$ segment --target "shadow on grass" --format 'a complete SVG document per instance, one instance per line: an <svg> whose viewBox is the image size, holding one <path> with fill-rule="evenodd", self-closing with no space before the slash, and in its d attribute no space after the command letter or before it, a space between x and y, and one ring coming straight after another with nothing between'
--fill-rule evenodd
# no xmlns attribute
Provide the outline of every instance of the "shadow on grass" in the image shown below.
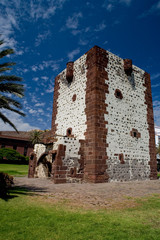
<svg viewBox="0 0 160 240"><path fill-rule="evenodd" d="M44 188L40 188L31 186L26 185L28 186L21 186L23 187L19 186L21 187L17 186L14 186L9 189L7 194L3 196L0 196L0 199L2 199L6 201L8 201L14 198L19 197L19 195L26 195L30 196L39 195L38 192L46 192Z"/></svg>

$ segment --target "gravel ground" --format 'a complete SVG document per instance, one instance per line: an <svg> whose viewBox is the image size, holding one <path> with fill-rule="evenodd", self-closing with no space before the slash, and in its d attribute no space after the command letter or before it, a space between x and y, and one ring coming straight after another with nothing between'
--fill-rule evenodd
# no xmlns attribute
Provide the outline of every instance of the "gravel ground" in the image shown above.
<svg viewBox="0 0 160 240"><path fill-rule="evenodd" d="M147 197L151 195L156 194L160 197L160 180L133 181L129 182L116 182L95 184L85 183L80 184L78 183L55 184L49 179L43 179L22 177L14 178L15 186L24 187L28 189L38 195L42 196L43 201L56 203L59 202L67 202L72 206L95 209L104 208L120 208L133 207L137 205L136 198L143 197Z"/></svg>

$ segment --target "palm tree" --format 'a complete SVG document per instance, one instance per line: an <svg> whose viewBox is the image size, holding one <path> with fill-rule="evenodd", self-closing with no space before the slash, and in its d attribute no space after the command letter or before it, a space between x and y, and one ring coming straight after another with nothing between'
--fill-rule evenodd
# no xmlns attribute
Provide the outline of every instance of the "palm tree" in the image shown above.
<svg viewBox="0 0 160 240"><path fill-rule="evenodd" d="M33 130L32 132L31 130L30 136L30 140L33 145L39 143L43 142L42 141L43 136L43 132L39 130Z"/></svg>
<svg viewBox="0 0 160 240"><path fill-rule="evenodd" d="M21 82L22 80L23 79L14 75L6 75L2 73L6 71L13 69L10 67L16 64L13 62L6 62L0 64L0 118L4 123L8 123L11 126L18 132L17 128L15 126L1 111L2 110L8 110L16 113L22 116L25 116L25 114L19 110L22 109L22 105L18 101L11 97L9 96L12 95L21 98L24 96L24 86L21 84L16 82ZM0 51L0 59L10 54L12 54L14 53L13 49L8 49ZM0 45L1 45L5 42L2 40L0 40Z"/></svg>

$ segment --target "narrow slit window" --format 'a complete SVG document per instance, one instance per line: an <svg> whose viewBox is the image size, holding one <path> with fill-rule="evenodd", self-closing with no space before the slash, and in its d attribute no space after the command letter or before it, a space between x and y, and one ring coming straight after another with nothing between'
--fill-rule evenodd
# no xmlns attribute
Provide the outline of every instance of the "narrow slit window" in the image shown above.
<svg viewBox="0 0 160 240"><path fill-rule="evenodd" d="M133 132L133 136L136 137L137 137L137 132Z"/></svg>

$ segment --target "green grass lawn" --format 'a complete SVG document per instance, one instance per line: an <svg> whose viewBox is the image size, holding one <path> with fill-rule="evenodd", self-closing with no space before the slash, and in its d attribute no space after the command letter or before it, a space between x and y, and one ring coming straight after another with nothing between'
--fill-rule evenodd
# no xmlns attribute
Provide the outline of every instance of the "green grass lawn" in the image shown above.
<svg viewBox="0 0 160 240"><path fill-rule="evenodd" d="M0 172L4 172L10 174L8 175L17 176L24 176L28 174L28 165L24 165L12 164L0 164Z"/></svg>
<svg viewBox="0 0 160 240"><path fill-rule="evenodd" d="M151 240L155 239L159 240L160 236L160 195L154 195L151 197L142 198L137 199L138 206L134 208L115 210L99 210L95 211L79 209L72 207L69 208L65 203L56 204L51 201L45 201L48 197L34 195L28 192L22 191L17 188L10 194L10 198L6 199L0 199L0 239L11 240L88 240L146 240Z"/></svg>

